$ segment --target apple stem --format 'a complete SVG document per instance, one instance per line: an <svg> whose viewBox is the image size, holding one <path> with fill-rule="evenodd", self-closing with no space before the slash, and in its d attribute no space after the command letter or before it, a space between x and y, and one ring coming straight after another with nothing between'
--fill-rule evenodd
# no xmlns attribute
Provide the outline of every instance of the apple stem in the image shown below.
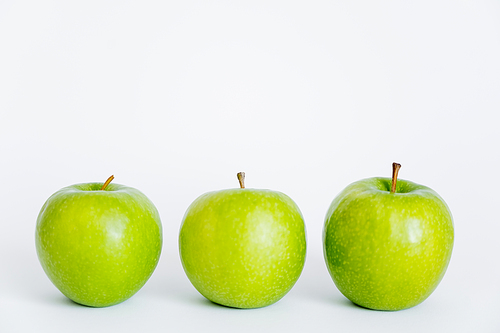
<svg viewBox="0 0 500 333"><path fill-rule="evenodd" d="M244 180L245 178L245 173L243 172L239 172L238 174L237 172L237 176L240 186L241 189L245 188Z"/></svg>
<svg viewBox="0 0 500 333"><path fill-rule="evenodd" d="M397 163L393 163L392 166L393 170L392 175L392 180L391 193L395 193L396 190L397 178L399 170L401 167L401 165Z"/></svg>
<svg viewBox="0 0 500 333"><path fill-rule="evenodd" d="M111 182L114 178L114 177L112 174L106 181L103 185L100 190L105 190L106 188Z"/></svg>

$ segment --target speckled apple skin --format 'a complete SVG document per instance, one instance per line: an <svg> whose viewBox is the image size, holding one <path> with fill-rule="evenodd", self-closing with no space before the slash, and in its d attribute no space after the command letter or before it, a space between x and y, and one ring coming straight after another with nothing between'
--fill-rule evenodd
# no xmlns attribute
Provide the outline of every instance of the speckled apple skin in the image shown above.
<svg viewBox="0 0 500 333"><path fill-rule="evenodd" d="M306 237L304 221L299 208L289 197L282 193L268 190L246 189L230 189L205 194L196 199L189 207L183 219L179 239L180 257L187 276L197 290L208 299L215 303L230 307L241 308L257 308L273 304L283 297L293 286L300 276L305 262L306 250Z"/></svg>
<svg viewBox="0 0 500 333"><path fill-rule="evenodd" d="M120 303L131 297L146 283L156 267L160 256L162 243L162 228L159 215L153 203L142 193L135 189L117 184L109 184L105 191L100 191L102 183L75 184L64 188L53 194L42 207L37 220L35 237L37 254L44 271L55 286L66 296L77 303L93 307L105 307Z"/></svg>
<svg viewBox="0 0 500 333"><path fill-rule="evenodd" d="M370 178L353 183L341 192L333 201L326 215L323 235L325 260L330 274L341 293L354 303L367 308L379 310L399 310L409 308L421 303L433 292L443 277L451 257L454 239L454 230L451 212L441 197L430 188L407 181L398 179L396 193L390 193L391 178Z"/></svg>

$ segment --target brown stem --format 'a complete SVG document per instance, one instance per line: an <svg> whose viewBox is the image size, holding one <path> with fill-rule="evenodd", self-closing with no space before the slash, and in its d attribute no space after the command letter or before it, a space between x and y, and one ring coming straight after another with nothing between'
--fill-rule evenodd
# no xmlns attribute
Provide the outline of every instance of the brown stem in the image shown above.
<svg viewBox="0 0 500 333"><path fill-rule="evenodd" d="M243 172L239 172L237 175L238 180L240 185L240 188L245 188L244 180L245 178L245 173Z"/></svg>
<svg viewBox="0 0 500 333"><path fill-rule="evenodd" d="M396 190L397 178L399 170L401 167L401 165L397 163L393 163L392 166L393 170L392 175L392 180L391 193L395 193Z"/></svg>
<svg viewBox="0 0 500 333"><path fill-rule="evenodd" d="M105 190L106 188L111 182L114 178L114 177L112 174L106 181L103 185L100 190Z"/></svg>

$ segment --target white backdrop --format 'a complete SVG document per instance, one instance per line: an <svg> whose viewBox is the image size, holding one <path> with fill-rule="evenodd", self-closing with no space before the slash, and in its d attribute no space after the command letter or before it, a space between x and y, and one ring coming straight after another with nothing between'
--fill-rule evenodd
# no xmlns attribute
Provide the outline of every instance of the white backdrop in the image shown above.
<svg viewBox="0 0 500 333"><path fill-rule="evenodd" d="M499 200L500 4L497 0L347 1L20 1L0 0L0 223L0 332L191 332L313 331L320 332L500 332ZM347 184L365 177L390 176L392 161L402 163L400 177L432 187L446 200L454 215L456 232L454 253L446 276L432 296L418 307L398 312L369 311L352 305L336 290L323 261L321 238L324 216L331 201ZM248 187L276 189L293 197L303 212L308 232L308 255L304 272L292 291L279 302L264 309L238 310L216 306L199 295L185 276L178 257L177 240L181 219L188 205L203 192L238 186L236 172L246 171ZM114 182L139 188L156 204L164 226L164 246L159 266L145 287L124 304L102 309L85 308L68 301L49 281L38 262L34 245L35 221L40 207L53 192L69 184L103 180L114 173Z"/></svg>

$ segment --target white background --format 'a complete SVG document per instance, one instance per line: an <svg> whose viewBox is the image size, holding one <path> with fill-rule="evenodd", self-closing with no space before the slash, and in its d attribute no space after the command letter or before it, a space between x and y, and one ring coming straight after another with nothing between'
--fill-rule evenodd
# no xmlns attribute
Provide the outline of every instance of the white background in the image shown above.
<svg viewBox="0 0 500 333"><path fill-rule="evenodd" d="M500 332L499 198L500 142L500 2L492 0L347 1L0 1L0 332L273 332ZM400 177L432 187L446 200L454 215L456 233L455 246L449 269L437 290L422 305L400 312L371 311L354 306L337 291L323 261L321 238L324 216L331 201L347 184L365 177L390 176L392 161L402 163ZM292 291L275 305L255 310L237 310L214 305L197 293L184 274L178 257L177 240L181 219L188 205L204 192L238 186L236 172L246 171L248 187L275 189L290 195L302 209L308 231L308 255L304 272ZM67 300L49 281L38 262L34 245L35 222L40 207L53 192L70 184L104 180L113 173L116 182L138 188L156 204L164 226L164 247L158 268L143 289L121 305L99 309L81 307Z"/></svg>

